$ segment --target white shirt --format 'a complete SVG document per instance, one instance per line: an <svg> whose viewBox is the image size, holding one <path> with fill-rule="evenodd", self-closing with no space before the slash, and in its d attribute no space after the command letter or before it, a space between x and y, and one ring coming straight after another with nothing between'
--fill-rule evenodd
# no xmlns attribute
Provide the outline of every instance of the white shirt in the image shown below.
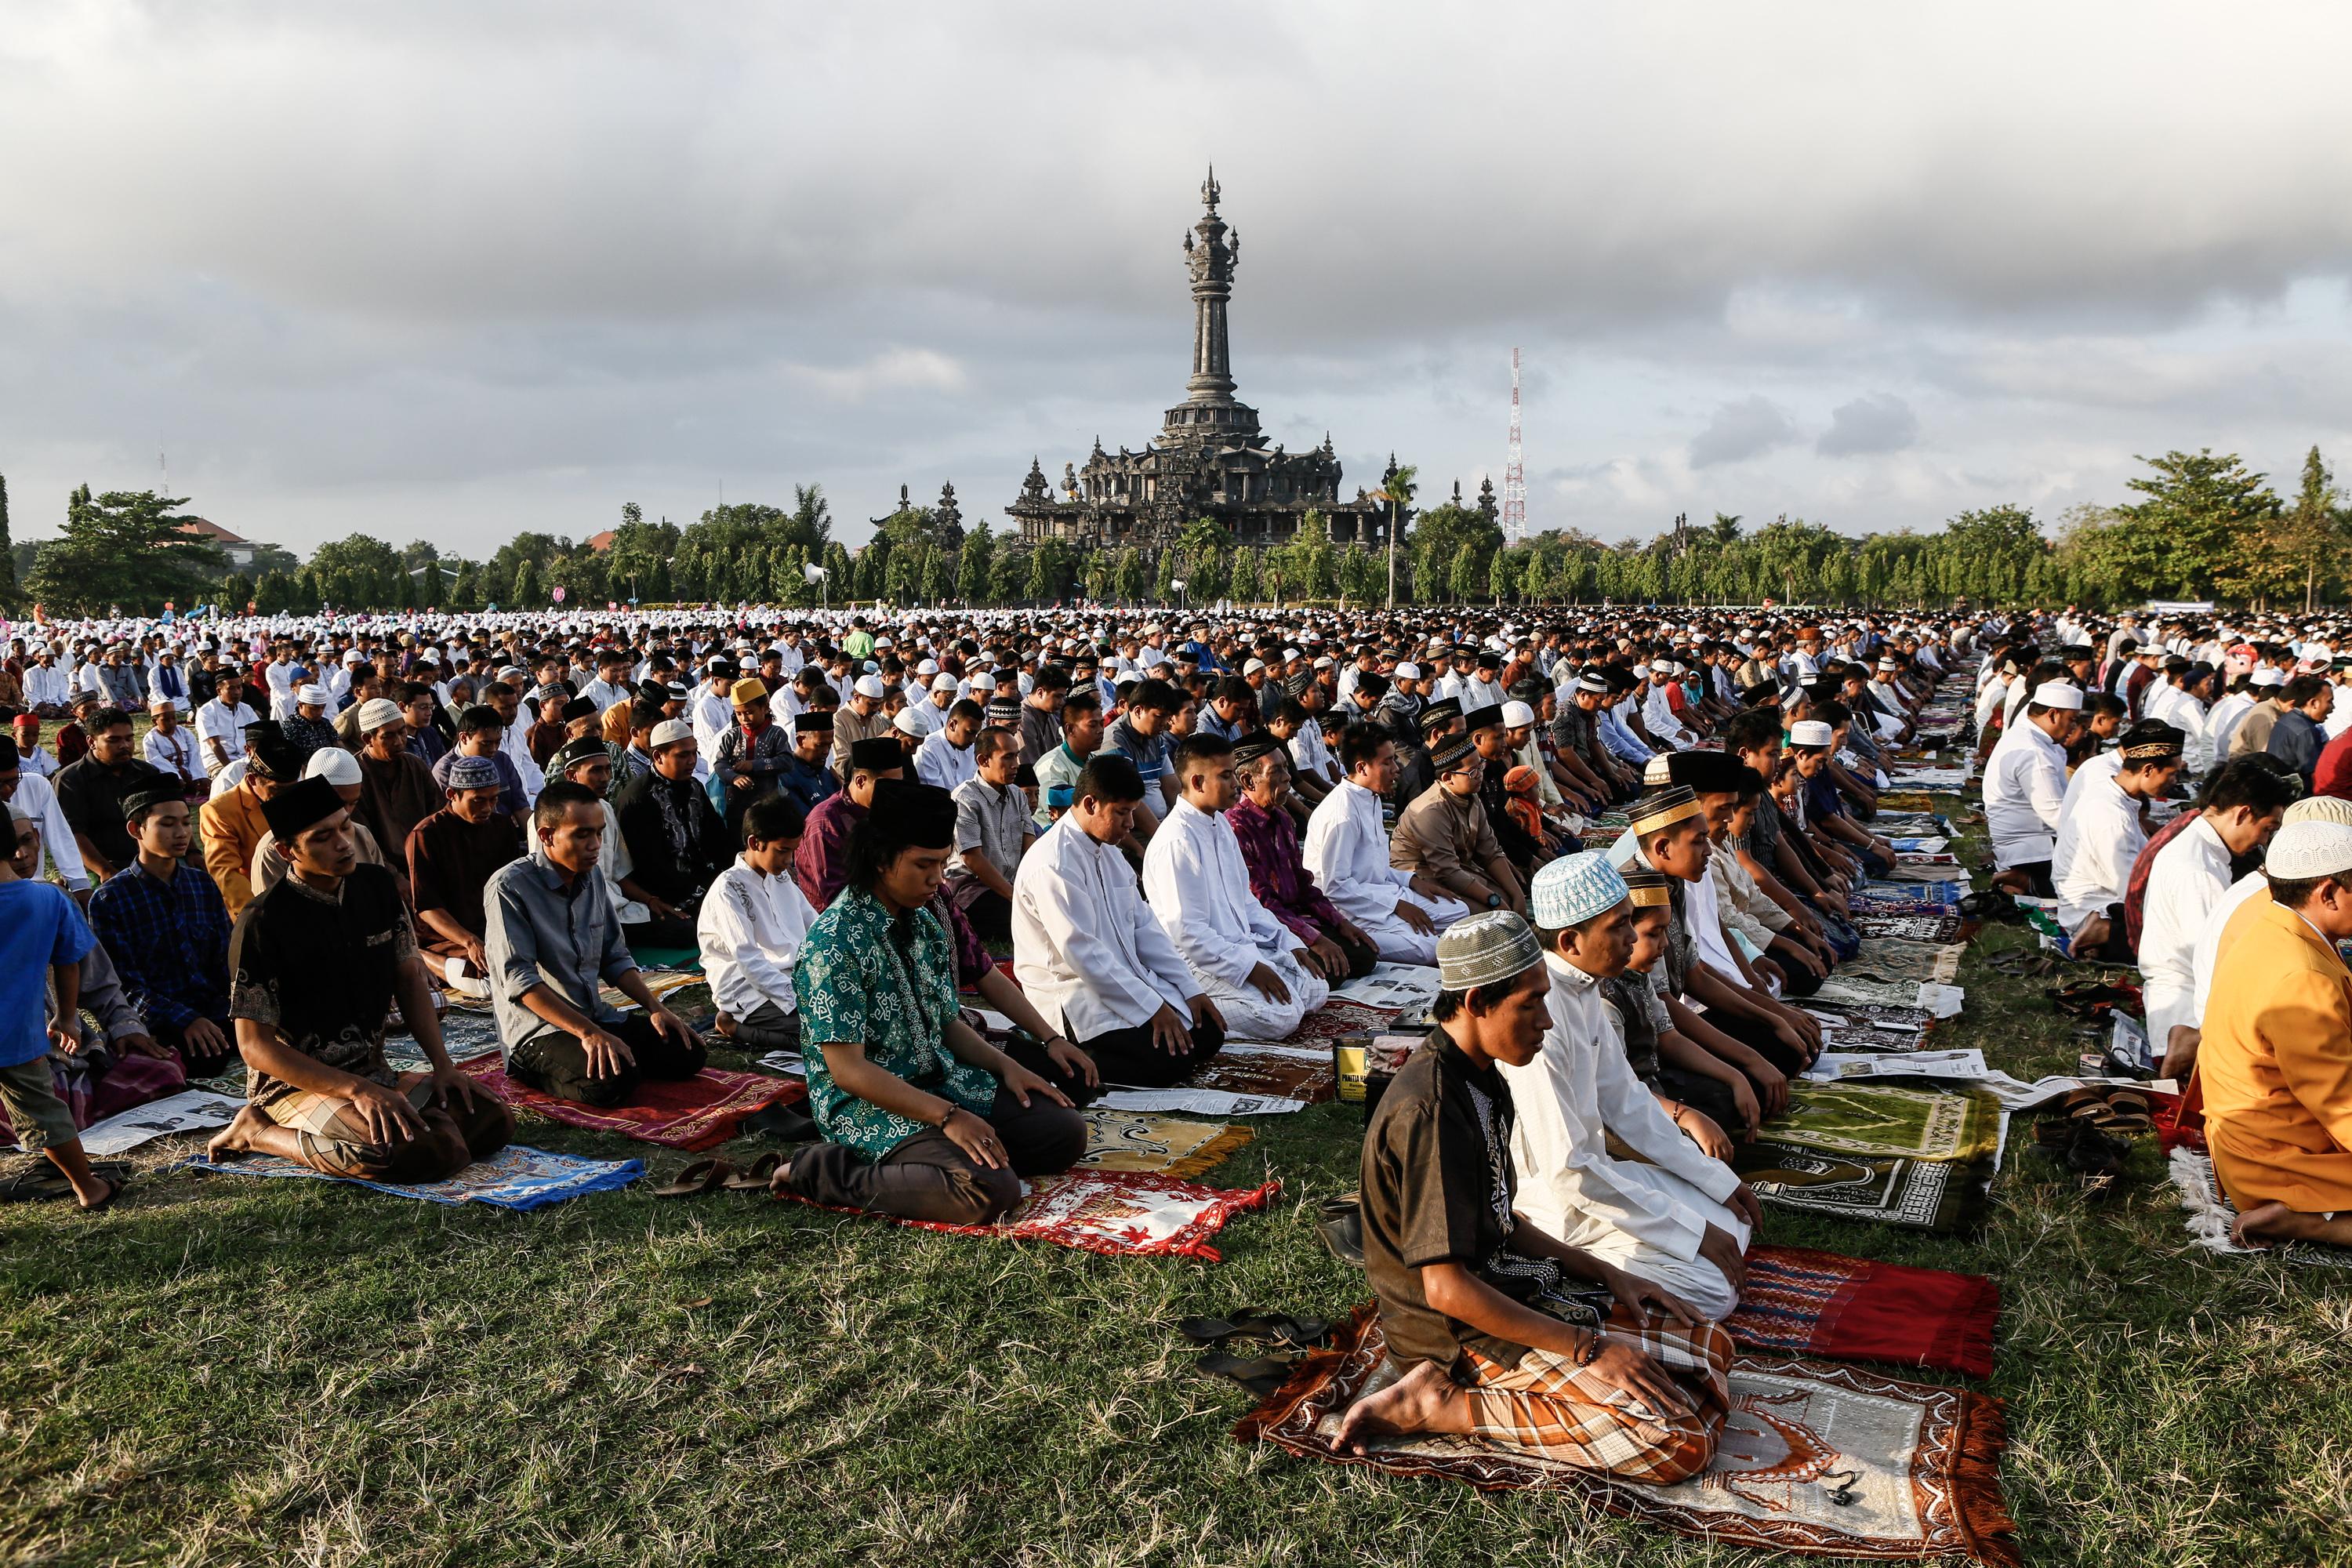
<svg viewBox="0 0 2352 1568"><path fill-rule="evenodd" d="M59 770L59 765L49 752L37 746L29 750L19 749L20 767L26 774L47 778L54 776Z"/></svg>
<svg viewBox="0 0 2352 1568"><path fill-rule="evenodd" d="M2196 1026L2201 1015L2196 1002L2195 957L2198 938L2229 887L2231 856L2208 818L2201 815L2158 851L2145 886L2143 931L2137 952L2142 975L2147 1034L2152 1050L2161 1057L2173 1026Z"/></svg>
<svg viewBox="0 0 2352 1568"><path fill-rule="evenodd" d="M966 780L976 776L975 747L971 743L959 747L952 743L944 730L931 732L917 750L914 758L915 772L919 782L952 792Z"/></svg>
<svg viewBox="0 0 2352 1568"><path fill-rule="evenodd" d="M2062 800L2060 820L2062 824L2091 785L2113 780L2120 771L2123 760L2119 750L2110 750L2095 754L2079 766L2069 779Z"/></svg>
<svg viewBox="0 0 2352 1568"><path fill-rule="evenodd" d="M598 872L615 913L616 921L624 925L643 924L652 918L649 907L627 897L622 883L634 876L634 864L619 828L616 810L609 798L601 802L605 820L605 829L599 854Z"/></svg>
<svg viewBox="0 0 2352 1568"><path fill-rule="evenodd" d="M789 1014L796 1005L791 973L800 942L818 915L789 871L772 877L761 872L740 858L715 879L705 896L697 925L702 963L717 1005L735 1019L746 1018L766 1002Z"/></svg>
<svg viewBox="0 0 2352 1568"><path fill-rule="evenodd" d="M729 698L710 692L706 689L694 699L688 710L688 715L697 742L698 758L706 766L715 763L718 742L734 723L733 708Z"/></svg>
<svg viewBox="0 0 2352 1568"><path fill-rule="evenodd" d="M1672 709L1667 693L1668 688L1651 683L1644 687L1641 707L1642 719L1652 738L1659 743L1678 750L1688 749L1696 741L1681 723Z"/></svg>
<svg viewBox="0 0 2352 1568"><path fill-rule="evenodd" d="M1360 926L1391 919L1411 887L1411 874L1391 866L1379 796L1351 779L1339 784L1313 809L1302 842L1302 862L1331 901L1349 921Z"/></svg>
<svg viewBox="0 0 2352 1568"><path fill-rule="evenodd" d="M24 668L23 682L28 705L63 707L69 702L73 690L71 679L67 671L54 664L45 667L36 663Z"/></svg>
<svg viewBox="0 0 2352 1568"><path fill-rule="evenodd" d="M1147 904L1173 947L1195 974L1239 990L1258 963L1297 950L1300 943L1251 893L1246 865L1231 826L1221 814L1212 815L1181 798L1146 847L1141 879Z"/></svg>
<svg viewBox="0 0 2352 1568"><path fill-rule="evenodd" d="M2056 915L2061 926L2072 933L2091 917L2105 915L2111 905L2123 901L2132 867L2146 841L2138 801L2112 780L2088 787L2057 830L2053 859L2053 879L2059 903Z"/></svg>
<svg viewBox="0 0 2352 1568"><path fill-rule="evenodd" d="M296 689L294 671L297 667L291 662L281 664L273 661L263 668L266 683L270 690L272 717L281 722L293 714L293 696Z"/></svg>
<svg viewBox="0 0 2352 1568"><path fill-rule="evenodd" d="M38 828L43 857L61 882L77 891L90 884L72 828L47 778L23 772L9 805L23 809Z"/></svg>
<svg viewBox="0 0 2352 1568"><path fill-rule="evenodd" d="M520 780L527 805L534 805L545 784L545 774L530 755L526 739L526 731L519 711L517 723L504 728L499 750L513 763Z"/></svg>
<svg viewBox="0 0 2352 1568"><path fill-rule="evenodd" d="M195 717L195 731L200 743L219 739L229 762L234 762L243 757L245 731L258 719L254 710L240 700L233 710L226 707L219 698L214 698L198 709ZM199 746L207 766L221 765L209 743Z"/></svg>
<svg viewBox="0 0 2352 1568"><path fill-rule="evenodd" d="M1073 812L1043 835L1024 858L1013 879L1013 931L1015 980L1048 1021L1058 1021L1065 1034L1076 1042L1146 1024L1166 1005L1185 1015L1194 987L1184 963L1138 895L1134 873L1121 852L1086 835Z"/></svg>
<svg viewBox="0 0 2352 1568"><path fill-rule="evenodd" d="M2209 755L2217 763L2226 759L2231 740L2239 725L2255 705L2255 698L2247 691L2233 691L2222 697L2207 714L2205 728L2209 742ZM2352 713L2352 708L2343 708L2344 712Z"/></svg>
<svg viewBox="0 0 2352 1568"><path fill-rule="evenodd" d="M2202 773L2210 757L2206 740L2206 709L2192 694L2168 681L2161 681L2148 692L2143 707L2143 716L2160 720L2184 731L2184 766L2190 775Z"/></svg>
<svg viewBox="0 0 2352 1568"><path fill-rule="evenodd" d="M2267 894L2268 885L2264 872L2259 868L2228 886L2205 919L2197 933L2192 951L2192 992L2189 1022L2201 1027L2202 1016L2207 1006L2217 962L2219 941L2227 923L2239 908L2256 894ZM2161 1051L2165 1041L2150 1032L2151 1048Z"/></svg>
<svg viewBox="0 0 2352 1568"><path fill-rule="evenodd" d="M176 725L168 736L159 728L150 730L142 742L142 753L146 761L166 773L175 773L191 780L196 773L203 771L196 737L184 725Z"/></svg>
<svg viewBox="0 0 2352 1568"><path fill-rule="evenodd" d="M243 779L247 770L247 759L240 754L212 775L209 798L217 799L234 790Z"/></svg>
<svg viewBox="0 0 2352 1568"><path fill-rule="evenodd" d="M1736 1191L1739 1180L1725 1163L1707 1157L1681 1134L1627 1063L1620 1022L1602 998L1596 980L1554 954L1547 954L1549 1027L1538 1058L1519 1068L1498 1063L1517 1112L1511 1141L1519 1212L1537 1227L1562 1241L1597 1226L1623 1233L1684 1261L1696 1256L1709 1220L1690 1200L1693 1193L1721 1205ZM1612 1132L1635 1157L1617 1159L1607 1149Z"/></svg>
<svg viewBox="0 0 2352 1568"><path fill-rule="evenodd" d="M1988 828L1999 869L2051 859L2060 823L2066 780L2064 750L2039 726L2029 721L2009 727L1994 748L1982 788Z"/></svg>
<svg viewBox="0 0 2352 1568"><path fill-rule="evenodd" d="M1318 720L1309 718L1303 723L1288 743L1290 759L1295 768L1303 775L1309 774L1328 783L1336 778L1331 754ZM2352 703L2347 703L2347 710L2352 710Z"/></svg>

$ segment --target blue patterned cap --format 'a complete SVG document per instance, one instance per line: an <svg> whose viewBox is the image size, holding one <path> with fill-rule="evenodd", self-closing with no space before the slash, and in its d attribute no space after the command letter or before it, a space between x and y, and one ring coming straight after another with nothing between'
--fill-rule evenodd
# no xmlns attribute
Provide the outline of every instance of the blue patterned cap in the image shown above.
<svg viewBox="0 0 2352 1568"><path fill-rule="evenodd" d="M1604 850L1591 850L1556 859L1537 871L1531 889L1530 906L1535 925L1549 931L1574 927L1613 908L1629 898L1628 887Z"/></svg>
<svg viewBox="0 0 2352 1568"><path fill-rule="evenodd" d="M447 770L446 788L451 792L499 787L501 781L493 759L484 756L460 756L452 760Z"/></svg>

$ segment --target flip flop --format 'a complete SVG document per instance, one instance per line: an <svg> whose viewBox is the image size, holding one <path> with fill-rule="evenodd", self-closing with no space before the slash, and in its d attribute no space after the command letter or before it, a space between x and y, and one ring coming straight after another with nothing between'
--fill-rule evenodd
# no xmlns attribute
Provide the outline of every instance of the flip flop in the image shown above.
<svg viewBox="0 0 2352 1568"><path fill-rule="evenodd" d="M737 1167L725 1159L711 1157L696 1161L683 1169L670 1182L652 1189L652 1195L662 1198L679 1198L704 1194L717 1190L737 1173Z"/></svg>
<svg viewBox="0 0 2352 1568"><path fill-rule="evenodd" d="M729 1191L762 1192L770 1190L771 1181L782 1158L781 1152L770 1152L761 1155L748 1169L739 1170L730 1169L719 1183L721 1189Z"/></svg>
<svg viewBox="0 0 2352 1568"><path fill-rule="evenodd" d="M79 1206L79 1212L85 1215L95 1214L110 1208L128 1187L130 1178L127 1173L104 1175L110 1188L106 1195L96 1203Z"/></svg>
<svg viewBox="0 0 2352 1568"><path fill-rule="evenodd" d="M1252 1307L1234 1313L1228 1320L1198 1315L1180 1320L1176 1327L1184 1336L1197 1343L1220 1346L1231 1340L1262 1340L1302 1350L1322 1344L1328 1337L1329 1324L1323 1320L1303 1319Z"/></svg>
<svg viewBox="0 0 2352 1568"><path fill-rule="evenodd" d="M1261 1397L1271 1395L1284 1385L1299 1356L1268 1356L1244 1360L1220 1350L1212 1350L1199 1358L1198 1368L1208 1374L1229 1378Z"/></svg>

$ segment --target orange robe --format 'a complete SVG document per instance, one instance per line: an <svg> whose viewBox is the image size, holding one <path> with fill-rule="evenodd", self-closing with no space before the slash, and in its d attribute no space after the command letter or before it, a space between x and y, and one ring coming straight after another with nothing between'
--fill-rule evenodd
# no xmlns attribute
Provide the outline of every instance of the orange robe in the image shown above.
<svg viewBox="0 0 2352 1568"><path fill-rule="evenodd" d="M204 804L198 817L204 863L222 895L226 909L233 921L256 894L248 873L260 840L268 830L259 797L243 784Z"/></svg>
<svg viewBox="0 0 2352 1568"><path fill-rule="evenodd" d="M2209 1143L2222 1188L2242 1210L2273 1199L2302 1214L2352 1210L2352 973L2327 942L2296 911L2255 898L2233 913L2221 940L2198 1058Z"/></svg>

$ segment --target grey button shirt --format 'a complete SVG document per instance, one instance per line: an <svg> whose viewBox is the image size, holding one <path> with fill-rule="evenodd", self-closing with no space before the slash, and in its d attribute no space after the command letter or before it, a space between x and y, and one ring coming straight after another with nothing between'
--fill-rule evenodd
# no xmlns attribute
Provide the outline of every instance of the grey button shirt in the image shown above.
<svg viewBox="0 0 2352 1568"><path fill-rule="evenodd" d="M965 781L952 792L956 808L955 845L957 851L953 869L962 876L972 875L964 865L962 851L977 847L1008 883L1012 880L1021 858L1024 835L1031 831L1026 796L1017 785L1000 790L977 776Z"/></svg>
<svg viewBox="0 0 2352 1568"><path fill-rule="evenodd" d="M523 1041L553 1028L520 1000L525 992L542 982L578 1011L608 1026L623 1016L601 999L601 982L616 978L639 967L627 947L602 878L593 870L578 878L569 889L541 847L534 844L529 854L495 872L485 886L486 948L496 1020L502 1044L509 1053Z"/></svg>

